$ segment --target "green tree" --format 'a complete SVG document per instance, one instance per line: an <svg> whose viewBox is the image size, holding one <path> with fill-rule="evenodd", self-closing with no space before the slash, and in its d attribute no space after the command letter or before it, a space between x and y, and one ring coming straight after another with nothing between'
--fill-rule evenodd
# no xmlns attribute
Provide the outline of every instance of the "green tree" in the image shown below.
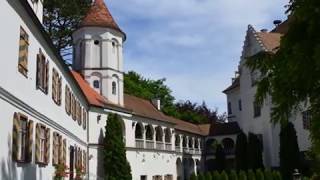
<svg viewBox="0 0 320 180"><path fill-rule="evenodd" d="M72 48L73 43L72 40L72 34L76 29L81 21L81 20L86 14L91 4L91 0L45 0L43 2L44 8L43 25L45 29L51 38L55 46L60 53L65 59L70 61L71 59L66 59L67 58L71 58Z"/></svg>
<svg viewBox="0 0 320 180"><path fill-rule="evenodd" d="M198 180L198 179L195 173L192 173L190 177L190 180Z"/></svg>
<svg viewBox="0 0 320 180"><path fill-rule="evenodd" d="M132 179L130 166L126 158L126 152L125 145L123 139L122 131L121 118L116 114L109 114L108 117L107 121L107 125L105 127L105 134L103 148L103 160L104 164L105 176L107 180L113 179L130 180Z"/></svg>
<svg viewBox="0 0 320 180"><path fill-rule="evenodd" d="M273 173L273 180L282 180L282 176L281 176L280 172L276 171L273 171L272 175Z"/></svg>
<svg viewBox="0 0 320 180"><path fill-rule="evenodd" d="M203 172L200 172L198 175L198 180L205 180L205 176Z"/></svg>
<svg viewBox="0 0 320 180"><path fill-rule="evenodd" d="M283 179L292 179L292 175L294 171L294 169L298 169L301 167L299 146L298 145L296 132L294 126L290 121L289 123L283 124L281 128L280 137L280 168Z"/></svg>
<svg viewBox="0 0 320 180"><path fill-rule="evenodd" d="M247 180L247 175L245 171L241 170L240 169L239 176L239 180Z"/></svg>
<svg viewBox="0 0 320 180"><path fill-rule="evenodd" d="M241 133L237 135L235 155L236 157L236 166L237 170L247 170L247 137L245 133L243 132L241 132Z"/></svg>
<svg viewBox="0 0 320 180"><path fill-rule="evenodd" d="M238 180L238 176L236 171L235 170L231 170L230 175L229 177L231 177L228 179L233 180Z"/></svg>
<svg viewBox="0 0 320 180"><path fill-rule="evenodd" d="M217 171L213 171L212 175L213 179L214 180L221 180L221 177L219 172Z"/></svg>
<svg viewBox="0 0 320 180"><path fill-rule="evenodd" d="M210 172L208 170L205 174L205 180L212 180L212 176Z"/></svg>
<svg viewBox="0 0 320 180"><path fill-rule="evenodd" d="M266 180L273 180L272 172L268 169L265 169L264 173L265 179Z"/></svg>
<svg viewBox="0 0 320 180"><path fill-rule="evenodd" d="M216 148L216 152L215 154L216 160L215 158L216 169L219 171L221 171L225 169L226 160L226 156L223 148L221 144L218 144Z"/></svg>
<svg viewBox="0 0 320 180"><path fill-rule="evenodd" d="M247 155L248 161L247 159L248 168L255 170L256 169L263 168L262 148L262 144L257 135L253 134L254 133L249 133L248 140Z"/></svg>
<svg viewBox="0 0 320 180"><path fill-rule="evenodd" d="M248 180L256 180L256 176L253 170L251 169L249 169L248 172Z"/></svg>
<svg viewBox="0 0 320 180"><path fill-rule="evenodd" d="M320 90L320 43L319 2L318 0L290 0L288 5L287 13L290 15L289 20L289 30L282 36L280 46L272 52L264 52L248 59L246 63L251 70L258 70L261 74L261 78L257 84L257 90L256 99L261 105L268 95L271 95L273 106L271 116L271 120L275 123L279 123L284 124L289 121L290 115L297 110L299 110L308 102L312 114L311 121L311 128L312 150L318 155L314 158L320 159L320 135L319 131L320 125L320 98L319 94ZM320 167L317 167L316 171L320 172ZM315 165L320 164L317 161Z"/></svg>
<svg viewBox="0 0 320 180"><path fill-rule="evenodd" d="M220 178L220 180L229 180L228 174L223 170L221 173Z"/></svg>
<svg viewBox="0 0 320 180"><path fill-rule="evenodd" d="M263 171L261 169L257 169L256 172L256 179L259 180L265 180L265 177Z"/></svg>

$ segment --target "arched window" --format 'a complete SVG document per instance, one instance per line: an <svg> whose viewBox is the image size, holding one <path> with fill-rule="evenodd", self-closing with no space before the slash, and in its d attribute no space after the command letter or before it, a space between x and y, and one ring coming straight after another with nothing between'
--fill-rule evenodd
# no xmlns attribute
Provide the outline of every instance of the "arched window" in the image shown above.
<svg viewBox="0 0 320 180"><path fill-rule="evenodd" d="M180 135L176 134L175 137L175 146L180 147Z"/></svg>
<svg viewBox="0 0 320 180"><path fill-rule="evenodd" d="M227 154L232 154L234 152L234 148L235 144L233 140L230 138L226 138L222 140L222 144L225 152Z"/></svg>
<svg viewBox="0 0 320 180"><path fill-rule="evenodd" d="M183 147L187 147L187 137L185 135L183 138L183 143L182 141Z"/></svg>
<svg viewBox="0 0 320 180"><path fill-rule="evenodd" d="M100 84L99 80L94 80L93 83L93 87L99 89L100 88Z"/></svg>
<svg viewBox="0 0 320 180"><path fill-rule="evenodd" d="M189 148L193 148L193 138L189 138L188 145Z"/></svg>
<svg viewBox="0 0 320 180"><path fill-rule="evenodd" d="M116 50L118 42L116 39L112 39L112 53L116 53Z"/></svg>
<svg viewBox="0 0 320 180"><path fill-rule="evenodd" d="M156 141L161 142L163 141L163 131L161 127L159 126L157 126L156 129Z"/></svg>
<svg viewBox="0 0 320 180"><path fill-rule="evenodd" d="M165 142L167 143L171 143L171 132L169 128L166 128L165 131Z"/></svg>
<svg viewBox="0 0 320 180"><path fill-rule="evenodd" d="M146 132L146 140L153 140L153 127L151 125L147 125L145 128Z"/></svg>
<svg viewBox="0 0 320 180"><path fill-rule="evenodd" d="M117 86L116 82L113 81L112 84L112 94L115 95L117 94Z"/></svg>
<svg viewBox="0 0 320 180"><path fill-rule="evenodd" d="M195 148L199 148L199 139L196 139L195 142Z"/></svg>
<svg viewBox="0 0 320 180"><path fill-rule="evenodd" d="M215 153L216 149L218 143L216 139L208 139L206 142L206 147L207 153Z"/></svg>
<svg viewBox="0 0 320 180"><path fill-rule="evenodd" d="M136 127L135 128L135 138L138 139L143 139L143 127L141 123L137 123Z"/></svg>

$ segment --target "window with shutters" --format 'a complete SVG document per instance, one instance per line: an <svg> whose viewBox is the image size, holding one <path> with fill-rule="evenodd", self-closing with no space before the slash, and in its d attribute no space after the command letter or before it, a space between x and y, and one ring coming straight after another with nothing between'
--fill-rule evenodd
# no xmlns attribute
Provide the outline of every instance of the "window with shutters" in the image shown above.
<svg viewBox="0 0 320 180"><path fill-rule="evenodd" d="M50 153L50 129L43 125L44 124L37 123L36 128L36 159L36 163L43 164L47 165L49 163Z"/></svg>
<svg viewBox="0 0 320 180"><path fill-rule="evenodd" d="M40 129L39 142L40 140L40 162L45 162L46 145L46 128L43 126L41 126Z"/></svg>
<svg viewBox="0 0 320 180"><path fill-rule="evenodd" d="M70 89L66 84L65 91L65 109L67 114L70 115L71 113L71 94Z"/></svg>
<svg viewBox="0 0 320 180"><path fill-rule="evenodd" d="M61 105L61 100L62 84L62 79L57 71L53 68L52 73L52 98L54 102L58 105Z"/></svg>
<svg viewBox="0 0 320 180"><path fill-rule="evenodd" d="M86 130L87 122L88 114L85 108L83 108L83 114L82 118L83 124L83 129Z"/></svg>
<svg viewBox="0 0 320 180"><path fill-rule="evenodd" d="M82 109L79 102L77 102L76 105L76 118L79 126L80 125L81 127L82 121L81 117L82 115Z"/></svg>
<svg viewBox="0 0 320 180"><path fill-rule="evenodd" d="M61 163L59 158L60 158L62 152L61 151L62 146L61 141L62 137L59 133L55 132L53 134L53 149L52 147L53 153L52 152L53 156L53 159L52 157L53 163L52 161L53 165L59 165L57 164Z"/></svg>
<svg viewBox="0 0 320 180"><path fill-rule="evenodd" d="M18 71L26 77L27 77L28 71L28 55L29 41L29 37L25 30L21 27L20 28L20 33L19 48L19 52L18 67Z"/></svg>
<svg viewBox="0 0 320 180"><path fill-rule="evenodd" d="M19 162L31 162L32 156L32 147L33 127L33 122L32 120L28 120L28 117L20 113L15 113L14 116L13 128L13 132L12 139L13 137L12 146L13 159Z"/></svg>
<svg viewBox="0 0 320 180"><path fill-rule="evenodd" d="M39 49L39 54L37 56L37 65L36 82L36 87L42 91L46 94L48 93L48 86L49 68L49 63L46 59L46 58L43 53L41 49Z"/></svg>
<svg viewBox="0 0 320 180"><path fill-rule="evenodd" d="M71 94L71 111L72 119L75 120L76 120L76 102L75 98L73 94Z"/></svg>
<svg viewBox="0 0 320 180"><path fill-rule="evenodd" d="M87 154L85 150L83 150L83 169L84 173L86 173L87 165Z"/></svg>

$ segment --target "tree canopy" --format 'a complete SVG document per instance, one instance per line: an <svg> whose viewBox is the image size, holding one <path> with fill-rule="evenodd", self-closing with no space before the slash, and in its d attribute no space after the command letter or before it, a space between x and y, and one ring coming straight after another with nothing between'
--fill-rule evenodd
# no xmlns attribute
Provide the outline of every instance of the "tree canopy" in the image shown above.
<svg viewBox="0 0 320 180"><path fill-rule="evenodd" d="M81 20L87 12L91 4L92 0L46 0L42 3L44 3L44 13L43 24L45 29L48 33L52 40L55 46L65 60L70 61L72 56L72 44L73 46L72 38L72 34L76 29Z"/></svg>
<svg viewBox="0 0 320 180"><path fill-rule="evenodd" d="M165 84L165 78L156 80L147 79L137 73L133 71L129 71L129 72L125 74L124 81L124 85L125 93L149 100L156 98L160 98L162 106L162 111L166 114L177 118L183 120L193 123L200 124L209 123L213 121L219 120L223 121L225 117L224 115L219 116L216 110L212 110L208 108L204 101L201 105L199 105L188 100L186 101L180 101L175 104L175 98L173 97L171 89Z"/></svg>
<svg viewBox="0 0 320 180"><path fill-rule="evenodd" d="M292 113L302 108L301 106L308 105L312 112L311 127L312 149L317 159L320 159L320 133L318 133L320 126L320 95L319 97L320 88L320 25L319 21L320 17L320 0L290 0L287 11L290 20L288 32L282 36L280 46L275 53L265 53L257 55L247 61L247 65L253 70L259 70L261 73L261 78L257 84L257 91L256 98L258 102L262 103L269 94L272 99L273 105L271 117L273 122L283 124L287 123Z"/></svg>

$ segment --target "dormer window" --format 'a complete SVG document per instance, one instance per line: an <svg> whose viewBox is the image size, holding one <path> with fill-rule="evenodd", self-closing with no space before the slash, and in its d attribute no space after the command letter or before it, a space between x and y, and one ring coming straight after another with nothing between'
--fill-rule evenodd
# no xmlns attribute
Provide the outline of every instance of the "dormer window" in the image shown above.
<svg viewBox="0 0 320 180"><path fill-rule="evenodd" d="M99 87L100 89L100 82L98 80L94 80L93 83L93 87L98 89Z"/></svg>
<svg viewBox="0 0 320 180"><path fill-rule="evenodd" d="M117 89L116 85L117 87L116 82L112 82L112 94L114 95L118 94L116 93Z"/></svg>

